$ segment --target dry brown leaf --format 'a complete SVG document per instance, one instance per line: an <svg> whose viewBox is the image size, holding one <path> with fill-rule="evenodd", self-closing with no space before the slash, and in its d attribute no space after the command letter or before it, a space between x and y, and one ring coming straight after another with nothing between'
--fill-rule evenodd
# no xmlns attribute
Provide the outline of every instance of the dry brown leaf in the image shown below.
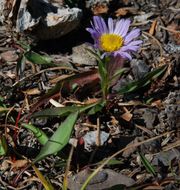
<svg viewBox="0 0 180 190"><path fill-rule="evenodd" d="M98 15L102 14L107 13L109 9L107 5L103 4L99 4L95 5L92 9L92 11L94 15Z"/></svg>
<svg viewBox="0 0 180 190"><path fill-rule="evenodd" d="M119 123L119 121L113 116L111 116L111 121L112 125L118 125Z"/></svg>
<svg viewBox="0 0 180 190"><path fill-rule="evenodd" d="M87 100L83 103L86 105L87 104L92 104L98 101L100 99L94 98L92 98Z"/></svg>
<svg viewBox="0 0 180 190"><path fill-rule="evenodd" d="M23 91L24 94L29 95L37 95L41 93L39 89L37 88L32 88L34 89L29 89L25 91Z"/></svg>
<svg viewBox="0 0 180 190"><path fill-rule="evenodd" d="M60 81L62 83L57 84L57 88L51 93L46 94L40 98L40 99L37 103L33 104L32 109L31 107L31 112L28 117L40 106L48 101L52 98L59 98L60 94L59 92L61 89L61 92L69 93L72 89L73 84L77 84L77 85L82 87L86 85L86 89L87 88L91 89L91 91L96 90L97 84L99 83L100 77L99 79L99 74L96 69L94 70L92 70L81 73L76 74Z"/></svg>
<svg viewBox="0 0 180 190"><path fill-rule="evenodd" d="M174 41L175 41L177 45L180 45L180 26L178 24L174 23L173 23L169 25L168 24L167 29L169 29L171 31L172 30L176 32L172 32L168 33L170 34L170 37L171 35Z"/></svg>
<svg viewBox="0 0 180 190"><path fill-rule="evenodd" d="M123 16L124 16L129 13L134 14L136 14L138 10L138 9L131 7L122 7L124 8L120 8L115 11L115 13L116 17Z"/></svg>
<svg viewBox="0 0 180 190"><path fill-rule="evenodd" d="M50 80L49 82L53 84L54 83L56 83L69 77L73 75L64 75L66 74L62 75Z"/></svg>
<svg viewBox="0 0 180 190"><path fill-rule="evenodd" d="M151 136L155 135L154 134L153 132L145 127L135 124L135 126L145 132Z"/></svg>
<svg viewBox="0 0 180 190"><path fill-rule="evenodd" d="M164 185L165 187L166 184L173 183L175 179L173 178L175 177L170 177L168 178L167 176L167 178L163 180L160 184L162 187Z"/></svg>
<svg viewBox="0 0 180 190"><path fill-rule="evenodd" d="M5 160L1 163L0 168L1 171L6 171L8 169L11 162L7 160Z"/></svg>
<svg viewBox="0 0 180 190"><path fill-rule="evenodd" d="M21 168L26 166L28 162L27 160L16 160L16 161L12 163L11 168L12 169L16 169Z"/></svg>
<svg viewBox="0 0 180 190"><path fill-rule="evenodd" d="M157 19L155 19L152 24L149 31L149 34L154 35L155 30L157 23Z"/></svg>
<svg viewBox="0 0 180 190"><path fill-rule="evenodd" d="M152 190L152 189L156 190L160 190L164 189L160 186L154 185L156 186L153 185L149 185L151 186L148 186L142 189L147 190Z"/></svg>
<svg viewBox="0 0 180 190"><path fill-rule="evenodd" d="M124 8L119 8L119 9L115 11L116 17L123 16L125 16L128 12L128 10Z"/></svg>
<svg viewBox="0 0 180 190"><path fill-rule="evenodd" d="M66 107L62 104L61 104L53 99L50 99L49 101L53 106L58 107Z"/></svg>
<svg viewBox="0 0 180 190"><path fill-rule="evenodd" d="M132 100L128 102L120 102L119 101L118 106L133 106L142 105L142 102L136 100Z"/></svg>
<svg viewBox="0 0 180 190"><path fill-rule="evenodd" d="M173 35L175 42L176 40L177 45L180 45L180 32L176 33L175 32L174 37Z"/></svg>
<svg viewBox="0 0 180 190"><path fill-rule="evenodd" d="M180 145L180 140L176 140L178 141L171 143L164 147L163 146L163 151L167 151L173 149L171 148L179 147Z"/></svg>
<svg viewBox="0 0 180 190"><path fill-rule="evenodd" d="M123 151L123 152L122 156L127 158L128 157L134 152L138 149L137 148L136 146L129 148ZM129 143L126 147L130 146L139 142L138 138L136 137L133 141Z"/></svg>
<svg viewBox="0 0 180 190"><path fill-rule="evenodd" d="M133 115L129 112L124 113L122 116L121 114L121 118L129 122L132 118Z"/></svg>
<svg viewBox="0 0 180 190"><path fill-rule="evenodd" d="M155 100L157 101L153 101L151 104L151 106L156 106L154 107L161 108L162 106L162 101L160 100Z"/></svg>

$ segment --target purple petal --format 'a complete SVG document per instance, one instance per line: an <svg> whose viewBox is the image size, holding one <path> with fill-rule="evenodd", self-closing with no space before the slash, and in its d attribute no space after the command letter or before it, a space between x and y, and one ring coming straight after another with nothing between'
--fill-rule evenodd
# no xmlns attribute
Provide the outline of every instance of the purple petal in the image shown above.
<svg viewBox="0 0 180 190"><path fill-rule="evenodd" d="M120 19L122 20L116 22L116 24L114 32L116 34L120 34L122 29L122 27L124 23L124 19Z"/></svg>
<svg viewBox="0 0 180 190"><path fill-rule="evenodd" d="M86 30L90 33L93 38L96 37L94 38L98 38L100 35L97 31L91 28L86 28Z"/></svg>
<svg viewBox="0 0 180 190"><path fill-rule="evenodd" d="M122 52L129 51L137 51L139 48L139 46L131 46L127 45L129 46L123 46L121 49Z"/></svg>
<svg viewBox="0 0 180 190"><path fill-rule="evenodd" d="M114 29L114 25L113 20L114 19L110 18L108 20L108 25L109 33L113 33Z"/></svg>
<svg viewBox="0 0 180 190"><path fill-rule="evenodd" d="M128 32L131 21L128 19L126 19L123 24L122 29L120 33L120 34L123 38L127 33Z"/></svg>
<svg viewBox="0 0 180 190"><path fill-rule="evenodd" d="M102 31L99 26L98 21L99 23L99 17L95 16L94 15L93 20L94 25L92 24L91 24L93 28L99 32L100 33L102 33Z"/></svg>
<svg viewBox="0 0 180 190"><path fill-rule="evenodd" d="M98 16L94 16L93 19L95 28L98 32L103 33L107 33L108 31L105 21L103 20L104 19Z"/></svg>
<svg viewBox="0 0 180 190"><path fill-rule="evenodd" d="M97 31L92 28L86 28L87 31L91 34L97 33Z"/></svg>
<svg viewBox="0 0 180 190"><path fill-rule="evenodd" d="M130 54L126 52L121 52L121 51L117 53L123 58L129 58L127 59L132 60L132 58Z"/></svg>
<svg viewBox="0 0 180 190"><path fill-rule="evenodd" d="M127 44L132 40L140 35L140 30L139 29L135 29L130 32L128 34L125 38L125 46Z"/></svg>
<svg viewBox="0 0 180 190"><path fill-rule="evenodd" d="M142 44L143 41L141 40L136 40L131 42L127 45L130 46L134 46Z"/></svg>
<svg viewBox="0 0 180 190"><path fill-rule="evenodd" d="M94 42L94 46L96 46L96 49L99 45L98 44L98 40L100 35L97 31L92 29L93 28L86 28L86 30L90 33L92 38L93 38Z"/></svg>

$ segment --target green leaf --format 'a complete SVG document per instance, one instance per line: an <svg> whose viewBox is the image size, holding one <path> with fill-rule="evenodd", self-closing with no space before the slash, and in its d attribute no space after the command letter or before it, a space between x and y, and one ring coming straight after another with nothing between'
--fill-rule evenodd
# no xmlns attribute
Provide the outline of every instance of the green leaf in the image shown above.
<svg viewBox="0 0 180 190"><path fill-rule="evenodd" d="M8 112L10 109L11 108L1 107L0 105L0 113Z"/></svg>
<svg viewBox="0 0 180 190"><path fill-rule="evenodd" d="M7 144L5 136L1 136L0 141L0 156L2 156L6 155L7 151L8 147L7 149Z"/></svg>
<svg viewBox="0 0 180 190"><path fill-rule="evenodd" d="M59 168L65 167L67 162L66 160L61 160L57 162L54 164L54 167Z"/></svg>
<svg viewBox="0 0 180 190"><path fill-rule="evenodd" d="M123 161L122 160L118 160L115 158L111 158L113 159L109 160L107 164L106 163L107 166L118 165L123 164ZM96 165L100 165L104 163L107 159L106 157L105 159L104 159L101 161L95 164Z"/></svg>
<svg viewBox="0 0 180 190"><path fill-rule="evenodd" d="M72 131L75 123L77 119L78 115L78 112L74 112L76 113L71 113L65 120L58 128L55 132L50 138L47 142L42 148L40 152L36 158L35 157L34 163L39 161L48 156L56 153L62 149L68 142Z"/></svg>
<svg viewBox="0 0 180 190"><path fill-rule="evenodd" d="M22 47L25 51L29 51L31 48L31 46L25 42L23 41L16 41L16 43Z"/></svg>
<svg viewBox="0 0 180 190"><path fill-rule="evenodd" d="M59 107L46 109L39 112L34 113L32 116L33 117L47 117L51 116L52 117L61 116L65 116L71 114L69 113L77 112L77 111L81 113L94 106L99 103L97 102L95 103L83 106L73 106Z"/></svg>
<svg viewBox="0 0 180 190"><path fill-rule="evenodd" d="M33 168L37 176L43 185L45 189L46 190L54 190L54 188L50 182L50 181L46 179L34 164L32 164L32 168Z"/></svg>
<svg viewBox="0 0 180 190"><path fill-rule="evenodd" d="M124 72L127 71L127 68L120 68L122 69L118 69L112 77L111 80L112 81L117 77L121 77L119 76L123 75Z"/></svg>
<svg viewBox="0 0 180 190"><path fill-rule="evenodd" d="M0 115L4 113L9 111L11 108L7 108L5 104L3 102L4 100L2 96L0 96Z"/></svg>
<svg viewBox="0 0 180 190"><path fill-rule="evenodd" d="M122 94L125 93L129 93L134 91L140 88L144 87L149 84L158 77L166 70L167 66L166 65L161 67L160 67L152 71L147 74L141 79L137 81L134 81L128 84L124 87L123 87L117 92Z"/></svg>
<svg viewBox="0 0 180 190"><path fill-rule="evenodd" d="M100 52L95 52L92 50L87 48L88 51L97 59L98 63L98 69L101 80L101 86L103 93L103 94L107 94L109 81L108 80L108 73L106 68L108 61L109 63L109 58L107 57L102 60L101 55L100 57Z"/></svg>
<svg viewBox="0 0 180 190"><path fill-rule="evenodd" d="M100 60L98 63L98 70L100 75L101 81L101 87L103 95L103 99L106 99L109 89L109 84L108 73L106 68L107 64L107 59L103 59L105 60L103 61Z"/></svg>
<svg viewBox="0 0 180 190"><path fill-rule="evenodd" d="M25 68L26 58L23 54L21 57L17 62L17 66L16 67L17 73L18 75L22 75Z"/></svg>
<svg viewBox="0 0 180 190"><path fill-rule="evenodd" d="M88 48L85 49L92 54L97 60L99 62L101 62L102 61L100 55L92 50Z"/></svg>
<svg viewBox="0 0 180 190"><path fill-rule="evenodd" d="M104 107L106 102L104 101L102 102L100 102L94 106L88 111L88 115L93 115L98 112L101 111L103 107Z"/></svg>
<svg viewBox="0 0 180 190"><path fill-rule="evenodd" d="M36 127L31 124L24 124L26 123L22 124L22 126L31 131L32 131L35 136L39 142L40 144L45 145L48 140L48 138L46 134L40 129Z"/></svg>
<svg viewBox="0 0 180 190"><path fill-rule="evenodd" d="M142 164L145 166L146 170L154 176L156 176L156 172L154 168L151 164L146 158L145 156L140 153L139 153L141 160Z"/></svg>
<svg viewBox="0 0 180 190"><path fill-rule="evenodd" d="M105 64L101 61L98 62L98 67L99 73L101 77L102 80L106 80L105 79L107 75L107 71L105 67Z"/></svg>
<svg viewBox="0 0 180 190"><path fill-rule="evenodd" d="M35 64L47 65L51 66L55 66L55 64L53 64L53 59L51 57L43 55L41 55L32 51L28 51L23 55L27 58L26 59Z"/></svg>
<svg viewBox="0 0 180 190"><path fill-rule="evenodd" d="M4 99L1 95L0 98L0 106L1 106L5 105L3 103Z"/></svg>

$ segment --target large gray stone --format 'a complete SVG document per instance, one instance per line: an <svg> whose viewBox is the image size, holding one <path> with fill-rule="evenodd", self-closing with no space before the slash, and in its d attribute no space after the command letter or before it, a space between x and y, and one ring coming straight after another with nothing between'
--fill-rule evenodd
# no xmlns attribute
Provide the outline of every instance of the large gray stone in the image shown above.
<svg viewBox="0 0 180 190"><path fill-rule="evenodd" d="M8 17L15 21L16 29L17 32L22 32L26 31L31 32L32 30L34 35L35 34L38 38L43 39L49 39L58 38L68 33L77 27L79 23L82 16L82 12L80 9L76 8L69 8L66 6L60 3L55 2L46 0L21 0L19 5L15 2L12 6ZM0 16L0 21L3 22L5 18L3 17L5 9L7 9L6 4L6 0L0 0L0 9L1 7ZM19 11L14 11L17 10Z"/></svg>

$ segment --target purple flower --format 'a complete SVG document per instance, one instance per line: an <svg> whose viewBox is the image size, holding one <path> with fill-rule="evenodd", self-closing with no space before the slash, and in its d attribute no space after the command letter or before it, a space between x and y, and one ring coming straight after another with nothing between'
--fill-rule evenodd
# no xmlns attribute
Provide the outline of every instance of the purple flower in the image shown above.
<svg viewBox="0 0 180 190"><path fill-rule="evenodd" d="M132 58L130 54L130 53L138 50L142 41L140 40L133 40L136 38L140 35L140 30L138 29L134 29L128 33L129 28L130 24L130 20L128 19L114 20L111 18L108 19L108 23L106 24L103 18L98 16L94 16L93 19L92 28L87 28L87 30L91 35L94 40L94 47L101 50L103 52L103 56L107 55L111 55L115 57L129 58L127 59L131 60Z"/></svg>

